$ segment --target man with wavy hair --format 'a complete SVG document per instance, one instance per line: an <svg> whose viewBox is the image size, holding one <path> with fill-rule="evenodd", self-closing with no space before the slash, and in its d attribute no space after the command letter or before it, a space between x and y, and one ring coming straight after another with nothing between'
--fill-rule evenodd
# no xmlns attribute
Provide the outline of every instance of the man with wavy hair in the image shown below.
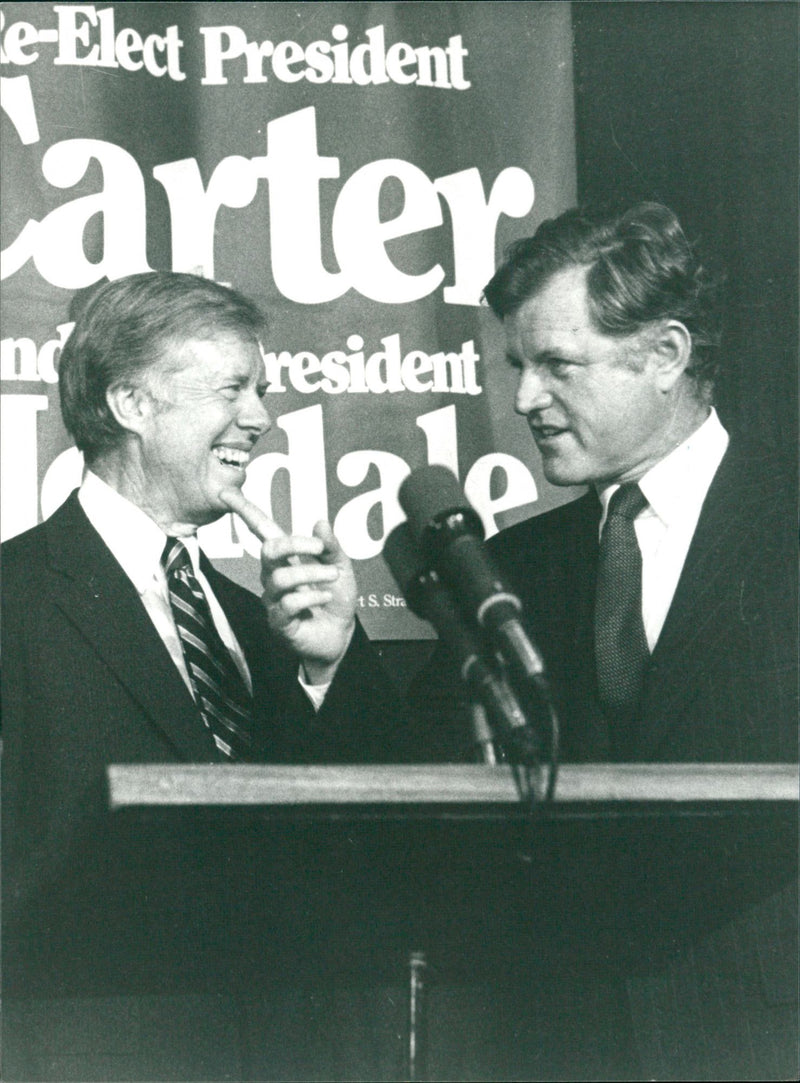
<svg viewBox="0 0 800 1083"><path fill-rule="evenodd" d="M671 210L656 204L641 204L617 216L571 211L543 224L533 238L517 242L486 288L485 297L507 332L507 359L519 373L515 409L528 420L548 480L557 485L589 485L587 496L500 535L495 553L518 567L555 680L565 696L566 739L584 758L611 751L615 758L677 760L782 760L796 755L796 736L791 720L796 691L790 583L795 579L788 508L794 503L790 476L773 454L723 427L712 402L717 368L714 286ZM636 485L642 495L632 519L641 562L641 621L646 644L622 706L606 682L595 620L596 566L615 491ZM544 592L531 587L540 569L549 578Z"/></svg>
<svg viewBox="0 0 800 1083"><path fill-rule="evenodd" d="M527 420L550 483L588 486L587 495L501 533L491 544L493 555L524 603L548 666L562 721L564 759L589 761L682 762L776 762L797 760L797 728L795 479L775 455L721 424L713 403L718 361L714 284L670 209L644 202L619 213L569 210L514 246L485 289L486 300L505 328L508 360L519 374L514 409ZM730 883L691 883L693 855L682 853L669 868L655 828L636 854L621 855L619 875L629 886L630 911L619 915L619 952L640 1078L787 1078L797 1070L797 905L787 871L743 894L760 897L752 908L734 900L732 883L746 874L732 858ZM625 941L636 943L635 958L626 960Z"/></svg>

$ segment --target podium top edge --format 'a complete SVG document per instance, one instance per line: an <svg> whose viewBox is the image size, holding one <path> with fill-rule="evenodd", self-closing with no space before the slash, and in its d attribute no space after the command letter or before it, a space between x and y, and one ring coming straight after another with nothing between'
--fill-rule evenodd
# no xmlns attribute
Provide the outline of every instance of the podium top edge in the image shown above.
<svg viewBox="0 0 800 1083"><path fill-rule="evenodd" d="M107 767L109 805L114 809L142 806L241 806L346 805L355 806L428 805L519 805L520 795L512 769L507 765L375 765L331 766L120 764ZM594 764L564 765L559 769L554 803L590 803L797 802L800 797L800 769L797 764Z"/></svg>

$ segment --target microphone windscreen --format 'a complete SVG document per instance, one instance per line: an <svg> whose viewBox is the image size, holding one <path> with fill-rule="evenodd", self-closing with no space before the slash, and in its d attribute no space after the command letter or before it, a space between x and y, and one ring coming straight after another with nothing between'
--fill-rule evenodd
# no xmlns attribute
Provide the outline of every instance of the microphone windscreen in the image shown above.
<svg viewBox="0 0 800 1083"><path fill-rule="evenodd" d="M399 491L399 501L408 518L413 533L418 537L428 524L443 514L470 507L458 480L451 470L441 465L428 465L420 468L411 473L403 482Z"/></svg>
<svg viewBox="0 0 800 1083"><path fill-rule="evenodd" d="M383 549L383 557L398 585L402 592L406 593L410 585L415 581L416 577L425 571L423 558L416 545L407 522L402 522L391 531L385 541Z"/></svg>

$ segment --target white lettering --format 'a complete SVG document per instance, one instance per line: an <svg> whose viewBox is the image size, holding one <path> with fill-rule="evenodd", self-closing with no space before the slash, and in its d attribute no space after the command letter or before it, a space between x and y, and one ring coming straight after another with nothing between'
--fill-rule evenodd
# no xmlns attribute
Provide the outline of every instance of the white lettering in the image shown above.
<svg viewBox="0 0 800 1083"><path fill-rule="evenodd" d="M427 464L446 466L458 477L459 473L456 407L450 405L417 417L416 424L425 434L427 451Z"/></svg>
<svg viewBox="0 0 800 1083"><path fill-rule="evenodd" d="M477 381L477 363L480 359L475 350L473 340L463 343L460 352L440 352L430 356L422 350L412 350L402 355L400 334L388 335L381 339L382 348L365 358L363 337L354 333L347 338L347 345L354 353L332 350L321 358L306 349L293 355L287 351L263 353L269 393L284 393L287 389L283 379L285 374L290 387L304 395L320 391L330 394L349 393L392 394L404 391L467 394L473 396L483 393ZM433 374L423 381L422 377Z"/></svg>
<svg viewBox="0 0 800 1083"><path fill-rule="evenodd" d="M388 295L395 297L395 303L408 303L426 296L434 290L445 275L439 263L421 275L404 274L392 263L385 250L386 241L442 225L442 213L435 189L423 171L411 164L398 159L386 159L363 166L346 183L342 189L334 211L332 228L335 252L350 282L363 296L376 301ZM398 179L403 189L402 210L392 219L381 221L380 196L384 182L391 177Z"/></svg>
<svg viewBox="0 0 800 1083"><path fill-rule="evenodd" d="M399 270L386 251L387 242L442 225L441 195L448 204L452 223L455 282L442 291L446 303L478 305L481 288L493 272L496 227L501 214L523 216L533 202L533 185L527 174L517 168L502 171L486 201L477 168L432 181L416 165L397 159L378 160L359 168L342 187L333 212L331 235L340 270L330 271L324 266L319 182L339 177L339 158L318 156L315 109L311 106L267 124L267 155L257 157L228 156L218 163L205 190L195 158L154 166L153 175L167 193L172 227L172 269L200 271L214 279L214 241L219 207L243 208L256 197L259 177L268 180L271 265L276 288L288 299L301 304L321 304L341 297L350 287L380 303L401 304L427 297L443 280L444 272L439 262L418 275ZM29 219L0 258L3 279L15 274L31 257L43 278L59 288L78 290L99 280L147 270L147 224L144 179L134 158L125 149L103 140L73 139L53 144L42 158L42 175L54 188L71 189L83 179L92 159L101 165L102 191L76 198L51 211L41 222ZM23 139L39 140L29 85L14 80L2 104ZM400 182L403 206L392 219L382 220L379 205L384 183ZM93 232L93 260L85 250L87 226L99 215L104 229ZM464 381L468 393L477 393L474 375ZM428 374L423 362L418 375ZM427 380L414 389L427 389Z"/></svg>
<svg viewBox="0 0 800 1083"><path fill-rule="evenodd" d="M112 69L120 67L128 71L145 70L154 77L168 76L175 81L183 81L187 76L180 70L180 53L183 43L179 37L177 25L169 26L163 35L150 34L144 40L137 29L125 27L116 32L114 7L108 7L98 11L94 5L54 5L53 9L58 18L58 32L39 31L36 38L40 42L58 40L58 51L52 62L57 66L94 66ZM99 28L99 41L92 42L94 28ZM163 54L164 62L156 58L157 53Z"/></svg>
<svg viewBox="0 0 800 1083"><path fill-rule="evenodd" d="M213 278L215 261L214 244L217 215L221 206L241 208L252 202L257 190L257 179L250 160L239 156L230 156L220 160L209 181L208 188L204 189L198 165L195 159L187 159L154 167L153 175L166 191L169 203L172 227L172 270L200 273L206 277Z"/></svg>
<svg viewBox="0 0 800 1083"><path fill-rule="evenodd" d="M478 168L469 169L436 180L433 188L446 199L452 217L455 266L455 283L443 290L444 301L451 304L478 305L480 301L482 290L491 275L486 269L494 266L496 228L501 214L519 218L524 217L533 207L535 193L532 180L525 171L516 167L510 167L501 172L494 183L488 201L484 197L483 186Z"/></svg>
<svg viewBox="0 0 800 1083"><path fill-rule="evenodd" d="M0 343L0 379L33 382L38 380L36 343L31 339L26 337L3 339Z"/></svg>
<svg viewBox="0 0 800 1083"><path fill-rule="evenodd" d="M69 322L57 326L58 337L45 342L38 352L35 342L29 338L8 338L0 341L0 379L10 381L57 383L58 376L55 366L56 357L60 352L75 324Z"/></svg>
<svg viewBox="0 0 800 1083"><path fill-rule="evenodd" d="M417 82L422 86L443 89L465 90L472 86L464 74L464 60L468 56L461 35L451 37L446 47L425 45L416 48L404 42L393 43L387 50L384 25L373 26L364 33L366 40L354 46L348 41L350 31L341 23L331 28L331 36L337 44L326 41L314 41L305 46L293 40L250 42L241 27L232 25L199 28L204 40L204 72L201 85L226 86L229 81L228 68L244 58L246 67L243 83L266 83L269 79L264 62L271 58L271 75L282 82L295 83L305 80L316 84L329 82L342 85L382 85L391 81L399 85L409 85Z"/></svg>
<svg viewBox="0 0 800 1083"><path fill-rule="evenodd" d="M43 395L5 394L0 397L0 489L3 495L3 513L0 527L2 539L15 536L37 524L37 475L38 471L37 414L48 409L48 397Z"/></svg>
<svg viewBox="0 0 800 1083"><path fill-rule="evenodd" d="M68 322L57 326L58 337L45 343L39 352L37 359L37 369L39 378L45 383L54 384L58 382L58 373L56 367L56 359L59 355L74 327L74 322Z"/></svg>
<svg viewBox="0 0 800 1083"><path fill-rule="evenodd" d="M226 60L240 57L244 52L247 42L246 35L240 27L230 25L217 27L199 28L205 42L205 72L200 85L226 85L228 81L223 72L223 65Z"/></svg>
<svg viewBox="0 0 800 1083"><path fill-rule="evenodd" d="M399 487L410 471L405 461L397 455L388 452L364 450L346 453L339 462L336 475L343 484L354 487L364 482L371 467L378 468L379 486L354 498L342 507L335 520L334 531L346 546L350 558L362 560L376 556L381 552L386 535L405 518L397 498ZM373 533L369 528L372 519Z"/></svg>
<svg viewBox="0 0 800 1083"><path fill-rule="evenodd" d="M44 178L56 188L74 187L84 176L91 160L99 162L103 175L104 187L100 193L79 198L53 211L41 222L37 234L34 262L40 274L52 284L65 289L79 289L92 284L104 276L113 279L132 273L149 270L146 253L146 232L142 228L146 215L144 184L136 161L126 150L104 141L88 139L74 139L55 144L45 154L41 163ZM103 219L103 246L101 258L94 263L85 257L84 232L89 221L98 213ZM125 193L124 201L118 197L121 192Z"/></svg>
<svg viewBox="0 0 800 1083"><path fill-rule="evenodd" d="M538 493L535 481L529 470L519 459L504 453L490 453L479 458L473 465L467 475L464 485L465 495L481 516L487 540L499 531L495 518L499 513L538 500ZM505 479L505 487L501 495L492 497L493 474L496 470L501 471Z"/></svg>
<svg viewBox="0 0 800 1083"><path fill-rule="evenodd" d="M26 22L19 22L11 25L3 35L0 50L0 63L10 63L15 65L24 66L32 63L38 59L39 55L38 51L26 52L27 48L38 43L39 38L37 29L31 24ZM5 13L0 12L0 31L5 27Z"/></svg>
<svg viewBox="0 0 800 1083"><path fill-rule="evenodd" d="M48 518L64 501L71 492L80 485L83 472L83 454L73 446L60 453L49 466L42 481L41 494L41 510L43 519Z"/></svg>
<svg viewBox="0 0 800 1083"><path fill-rule="evenodd" d="M293 533L309 535L317 521L328 517L323 418L321 405L315 405L283 416L275 423L287 434L288 452L269 452L255 459L250 465L243 491L245 495L271 518L277 518L273 512L273 489L276 472L286 470L289 480L289 499L291 510L291 524L282 524ZM256 557L260 551L260 542L237 518L237 531L246 551Z"/></svg>
<svg viewBox="0 0 800 1083"><path fill-rule="evenodd" d="M309 304L317 304L339 298L349 285L341 273L329 273L322 264L319 181L339 177L339 160L335 158L320 158L317 154L315 109L310 107L271 122L267 128L268 153L265 157L252 159L257 175L269 179L269 202L272 268L276 286L287 299Z"/></svg>

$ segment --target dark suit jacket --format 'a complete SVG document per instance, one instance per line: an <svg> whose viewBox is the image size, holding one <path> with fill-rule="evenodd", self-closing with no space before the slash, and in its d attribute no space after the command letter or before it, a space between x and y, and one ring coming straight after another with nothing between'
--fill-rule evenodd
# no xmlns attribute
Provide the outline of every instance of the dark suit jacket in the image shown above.
<svg viewBox="0 0 800 1083"><path fill-rule="evenodd" d="M771 458L732 441L708 493L671 607L649 665L636 728L625 731L604 719L598 704L593 651L593 613L600 507L594 493L504 531L488 544L503 577L523 601L532 633L545 658L560 716L564 761L713 762L797 762L797 554L795 478ZM797 1072L797 979L796 832L791 831L782 852L796 855L784 868L770 860L770 824L749 827L746 838L708 841L707 855L695 840L688 850L654 821L652 831L640 830L635 847L619 854L618 868L609 874L626 887L618 915L618 958L624 976L645 1078L790 1078ZM437 716L429 729L444 759L466 747L469 737L462 717L443 723L454 695L452 682L436 697L431 670L423 681L425 698ZM765 859L757 868L750 864L761 850ZM440 655L432 669L446 665Z"/></svg>
<svg viewBox="0 0 800 1083"><path fill-rule="evenodd" d="M671 607L648 667L636 731L619 736L600 717L594 673L593 612L600 506L593 494L505 531L490 543L491 551L520 594L549 667L564 719L566 758L652 762L797 761L797 575L794 484L769 457L760 458L732 444L709 490Z"/></svg>
<svg viewBox="0 0 800 1083"><path fill-rule="evenodd" d="M217 754L192 700L131 583L86 518L74 493L49 520L3 546L3 829L4 977L9 993L74 993L196 983L219 976L208 959L221 959L231 947L210 935L233 887L207 869L179 838L154 837L144 843L106 810L105 767L113 763L216 762ZM297 682L297 660L270 635L259 599L215 571L206 561L204 569L242 647L252 675L255 711L256 758L265 762L377 762L401 755L395 699L360 627L317 716ZM194 896L167 883L172 872L208 887Z"/></svg>

